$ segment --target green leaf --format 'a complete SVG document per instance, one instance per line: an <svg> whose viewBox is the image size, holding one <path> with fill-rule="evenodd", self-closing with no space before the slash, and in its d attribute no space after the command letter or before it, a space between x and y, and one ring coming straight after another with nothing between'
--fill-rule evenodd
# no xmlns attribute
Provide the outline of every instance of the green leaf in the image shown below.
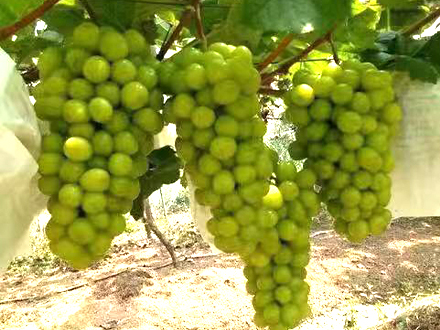
<svg viewBox="0 0 440 330"><path fill-rule="evenodd" d="M100 0L89 0L88 2L90 7L95 14L99 23L102 25L107 25L112 26L118 29L123 30L127 29L131 26L135 16L135 8L136 3L132 1L126 0L128 1Z"/></svg>
<svg viewBox="0 0 440 330"><path fill-rule="evenodd" d="M317 33L322 34L330 30L333 26L349 17L351 12L351 0L338 0L336 5L335 0L244 0L243 17L244 22L254 29L261 29L264 31L275 31L297 33L303 33L313 31Z"/></svg>
<svg viewBox="0 0 440 330"><path fill-rule="evenodd" d="M378 0L378 3L383 6L392 9L402 9L413 8L424 4L424 0Z"/></svg>
<svg viewBox="0 0 440 330"><path fill-rule="evenodd" d="M425 44L420 50L418 53L427 58L433 63L436 65L440 65L440 32L438 32L432 36Z"/></svg>
<svg viewBox="0 0 440 330"><path fill-rule="evenodd" d="M394 68L398 71L403 71L408 72L411 78L414 79L432 83L437 83L439 77L439 73L434 66L430 63L421 59L413 58L406 56L398 56L395 61Z"/></svg>
<svg viewBox="0 0 440 330"><path fill-rule="evenodd" d="M355 49L358 51L372 47L373 47L378 34L376 30L376 26L380 19L380 12L369 7L367 7L362 11L349 19L346 23L336 30L335 35L336 41L350 44Z"/></svg>
<svg viewBox="0 0 440 330"><path fill-rule="evenodd" d="M150 196L153 192L157 190L164 184L170 184L176 182L180 177L180 171L182 164L175 151L171 147L167 146L160 149L154 150L148 157L150 165L149 171L144 176L140 178L141 192L137 199L134 201L134 205L131 214L136 219L142 218L143 208L143 201Z"/></svg>
<svg viewBox="0 0 440 330"><path fill-rule="evenodd" d="M0 4L0 27L12 24L19 20L22 17L42 4L45 0L2 0Z"/></svg>
<svg viewBox="0 0 440 330"><path fill-rule="evenodd" d="M85 19L84 15L84 11L78 7L61 4L55 6L42 17L42 20L46 23L48 27L47 29L56 31L66 36L70 35L73 31L74 28L78 25Z"/></svg>

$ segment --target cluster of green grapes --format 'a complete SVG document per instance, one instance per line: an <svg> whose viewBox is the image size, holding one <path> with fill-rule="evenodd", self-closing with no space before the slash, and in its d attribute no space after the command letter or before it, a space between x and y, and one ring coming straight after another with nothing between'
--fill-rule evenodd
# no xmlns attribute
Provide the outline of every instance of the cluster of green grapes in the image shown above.
<svg viewBox="0 0 440 330"><path fill-rule="evenodd" d="M373 64L350 60L338 65L332 62L323 70L321 75L314 75L309 72L299 71L294 77L294 88L284 97L288 107L285 114L286 119L297 126L296 140L291 145L289 151L292 157L298 160L307 158L304 166L316 171L321 189L320 193L330 212L335 218L335 230L353 242L360 242L370 234L378 235L386 229L391 219L391 212L385 208L391 199L391 180L389 173L393 170L394 162L391 152L391 139L395 135L402 116L401 107L396 103L392 83L392 76L387 72L378 70Z"/></svg>
<svg viewBox="0 0 440 330"><path fill-rule="evenodd" d="M256 323L261 327L269 326L273 330L292 328L308 311L307 303L308 285L304 282L305 268L309 259L309 229L311 216L319 209L319 198L312 190L317 177L310 169L298 174L293 163L278 164L278 155L263 144L266 125L258 116L259 110L258 91L260 78L252 63L252 55L247 48L230 46L220 43L211 45L206 53L195 49L186 49L164 64L159 75L165 89L176 95L167 101L164 110L165 120L176 124L177 135L176 148L178 154L185 162L185 171L196 187L195 196L198 203L210 207L212 217L207 224L208 231L213 235L216 247L225 252L239 254L246 264L245 274L249 281L247 286L249 293L255 295ZM271 185L271 178L276 169L279 186Z"/></svg>
<svg viewBox="0 0 440 330"><path fill-rule="evenodd" d="M40 175L39 190L50 197L48 207L51 217L46 228L51 250L76 268L84 268L102 257L109 248L113 238L125 230L125 214L131 210L133 201L140 192L139 177L146 173L148 166L147 155L153 150L153 134L160 132L163 127L162 116L159 112L163 103L163 95L157 87L158 81L155 62L151 58L149 46L143 36L135 30L129 30L122 34L111 28L105 27L100 28L87 22L76 27L72 36L63 48L48 48L41 55L37 64L42 82L34 88L35 108L38 117L50 122L50 134L43 137L41 154L38 161Z"/></svg>
<svg viewBox="0 0 440 330"><path fill-rule="evenodd" d="M251 226L257 226L255 241L259 242L260 246L256 253L244 258L246 265L243 273L247 279L247 291L254 296L252 302L256 312L254 319L255 324L260 327L269 326L269 330L286 330L297 326L301 320L310 313L308 302L309 285L305 282L306 274L306 269L310 256L310 249L309 234L312 217L318 213L320 206L320 200L314 189L317 177L311 169L304 169L297 173L295 164L281 161L276 168L276 185L272 185L269 192L263 199L263 207L254 217L249 220ZM262 209L265 212L263 218L260 214Z"/></svg>

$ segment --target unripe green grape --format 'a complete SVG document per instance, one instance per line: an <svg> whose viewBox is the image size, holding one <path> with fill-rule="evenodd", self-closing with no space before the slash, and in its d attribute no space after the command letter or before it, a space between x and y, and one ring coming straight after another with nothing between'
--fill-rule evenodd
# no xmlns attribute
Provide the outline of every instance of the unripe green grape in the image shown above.
<svg viewBox="0 0 440 330"><path fill-rule="evenodd" d="M232 51L233 51L227 44L220 42L219 42L211 44L208 48L208 50L217 52L223 56L223 58L227 59L231 57L232 55Z"/></svg>
<svg viewBox="0 0 440 330"><path fill-rule="evenodd" d="M369 112L371 107L369 99L367 94L361 92L358 92L354 93L353 98L350 105L351 109L358 113L363 114L365 114Z"/></svg>
<svg viewBox="0 0 440 330"><path fill-rule="evenodd" d="M112 154L113 150L113 139L111 135L105 131L100 131L96 132L92 139L92 144L94 152L97 155L108 156Z"/></svg>
<svg viewBox="0 0 440 330"><path fill-rule="evenodd" d="M93 97L94 93L94 88L92 84L88 81L86 79L78 78L71 81L68 88L68 93L70 97L77 100L86 101Z"/></svg>
<svg viewBox="0 0 440 330"><path fill-rule="evenodd" d="M34 107L37 117L44 120L48 120L61 119L62 117L62 111L64 104L66 101L64 97L56 96L46 96L36 100Z"/></svg>
<svg viewBox="0 0 440 330"><path fill-rule="evenodd" d="M88 140L84 138L80 137L71 137L66 140L63 147L64 153L70 160L75 161L79 161L77 162L84 161L90 159L93 153L92 147Z"/></svg>
<svg viewBox="0 0 440 330"><path fill-rule="evenodd" d="M142 65L138 70L136 79L141 83L149 90L153 89L157 84L158 80L158 77L156 71L150 66Z"/></svg>
<svg viewBox="0 0 440 330"><path fill-rule="evenodd" d="M400 122L402 119L402 110L398 104L396 103L391 103L386 106L383 110L381 115L381 119L386 123L391 125Z"/></svg>
<svg viewBox="0 0 440 330"><path fill-rule="evenodd" d="M320 121L328 120L331 116L332 108L331 104L327 100L321 99L319 99L312 103L310 107L310 116L314 119Z"/></svg>
<svg viewBox="0 0 440 330"><path fill-rule="evenodd" d="M91 55L87 50L80 48L74 48L66 50L65 62L68 68L74 75L78 75L82 73L83 67L85 63L87 60Z"/></svg>
<svg viewBox="0 0 440 330"><path fill-rule="evenodd" d="M63 181L69 183L73 183L78 182L81 175L85 172L86 168L84 163L74 162L69 160L65 160L62 164L60 169L59 176Z"/></svg>
<svg viewBox="0 0 440 330"><path fill-rule="evenodd" d="M333 78L334 80L338 80L343 74L344 70L339 65L334 62L331 62L324 68L322 72L322 76L327 76Z"/></svg>
<svg viewBox="0 0 440 330"><path fill-rule="evenodd" d="M322 149L321 153L324 158L328 161L333 163L338 161L342 156L344 152L344 151L340 144L333 142L334 143L329 143L325 145Z"/></svg>
<svg viewBox="0 0 440 330"><path fill-rule="evenodd" d="M61 188L58 193L58 199L61 204L72 207L74 208L79 206L81 203L82 198L83 194L81 187L75 184L66 184L61 187Z"/></svg>
<svg viewBox="0 0 440 330"><path fill-rule="evenodd" d="M329 186L330 187L336 189L341 189L347 186L350 182L350 176L348 173L341 170L336 170L333 175L334 176L330 179Z"/></svg>
<svg viewBox="0 0 440 330"><path fill-rule="evenodd" d="M161 132L163 128L164 124L163 120L159 113L154 110L150 108L143 108L143 109L136 111L133 117L133 122L146 132L153 134L157 134Z"/></svg>
<svg viewBox="0 0 440 330"><path fill-rule="evenodd" d="M180 94L175 97L172 105L173 111L174 114L179 118L190 118L192 112L196 105L194 99L188 94Z"/></svg>
<svg viewBox="0 0 440 330"><path fill-rule="evenodd" d="M46 95L54 96L58 96L62 97L66 95L68 90L68 83L69 83L65 78L54 76L52 76L44 80L44 86Z"/></svg>
<svg viewBox="0 0 440 330"><path fill-rule="evenodd" d="M79 245L73 242L69 239L66 237L67 238L62 238L53 245L51 247L53 252L57 255L66 260L71 261L77 259L81 257L81 255L85 253L85 250Z"/></svg>
<svg viewBox="0 0 440 330"><path fill-rule="evenodd" d="M148 103L149 99L149 91L144 85L139 82L133 81L123 86L121 93L121 97L122 105L127 108L131 110L135 110L139 109L143 107Z"/></svg>
<svg viewBox="0 0 440 330"><path fill-rule="evenodd" d="M362 117L358 114L354 112L348 111L343 113L342 113L338 116L337 121L337 125L340 130L345 133L352 134L357 132L361 129L363 124L362 121Z"/></svg>
<svg viewBox="0 0 440 330"><path fill-rule="evenodd" d="M39 158L38 160L39 172L43 175L54 175L58 174L59 171L63 161L63 158L61 154L57 153L42 153Z"/></svg>
<svg viewBox="0 0 440 330"><path fill-rule="evenodd" d="M138 143L136 139L132 133L128 131L118 132L114 137L114 149L116 152L123 153L130 155L131 155L135 154L138 150L139 148Z"/></svg>
<svg viewBox="0 0 440 330"><path fill-rule="evenodd" d="M237 183L241 184L245 184L253 182L256 178L257 176L257 172L254 167L247 165L242 165L234 167L234 176Z"/></svg>
<svg viewBox="0 0 440 330"><path fill-rule="evenodd" d="M100 229L106 229L108 226L110 222L110 217L108 213L102 212L104 213L93 214L89 215L87 219L95 228Z"/></svg>
<svg viewBox="0 0 440 330"><path fill-rule="evenodd" d="M342 144L346 150L353 151L358 149L362 147L364 143L364 136L360 134L356 133L352 134L343 134L341 142L342 142Z"/></svg>
<svg viewBox="0 0 440 330"><path fill-rule="evenodd" d="M344 83L350 86L355 90L359 88L361 78L358 72L354 70L348 69L342 71L341 75L340 75L336 78L338 83Z"/></svg>
<svg viewBox="0 0 440 330"><path fill-rule="evenodd" d="M98 49L98 45L100 36L100 32L98 27L94 24L90 22L84 22L76 27L73 32L73 41L74 45L78 47L88 49L86 50L94 51Z"/></svg>
<svg viewBox="0 0 440 330"><path fill-rule="evenodd" d="M211 142L215 137L215 133L213 129L209 128L200 130L195 130L192 136L192 141L197 148L204 149L208 149Z"/></svg>
<svg viewBox="0 0 440 330"><path fill-rule="evenodd" d="M362 76L362 87L366 90L372 90L385 88L391 85L392 83L392 78L390 74L388 73L389 72L370 69L364 72Z"/></svg>
<svg viewBox="0 0 440 330"><path fill-rule="evenodd" d="M128 128L130 124L130 120L127 114L124 112L116 110L117 111L113 111L113 115L111 119L107 122L105 124L105 129L110 132L114 134L125 130L128 129Z"/></svg>
<svg viewBox="0 0 440 330"><path fill-rule="evenodd" d="M357 160L359 164L359 166L371 172L376 172L380 170L382 166L383 162L381 157L379 153L373 149L368 147L363 147L357 151Z"/></svg>
<svg viewBox="0 0 440 330"><path fill-rule="evenodd" d="M198 107L193 110L191 116L191 120L195 127L201 129L210 127L214 123L215 119L215 112L211 109L207 107L203 106L199 107Z"/></svg>
<svg viewBox="0 0 440 330"><path fill-rule="evenodd" d="M353 88L350 86L344 83L336 85L336 86L331 93L331 99L335 104L339 105L343 105L347 104L351 102L353 97Z"/></svg>
<svg viewBox="0 0 440 330"><path fill-rule="evenodd" d="M229 137L224 137L220 136L222 137L217 137L211 142L210 149L210 153L215 157L220 160L225 160L229 159L233 157L237 150L237 145L234 139Z"/></svg>
<svg viewBox="0 0 440 330"><path fill-rule="evenodd" d="M312 85L314 92L317 97L324 98L328 98L335 87L336 83L332 77L328 76L321 76L321 77L315 80Z"/></svg>
<svg viewBox="0 0 440 330"><path fill-rule="evenodd" d="M233 117L238 120L245 120L253 117L259 113L260 107L258 98L254 95L250 96L241 96L234 102L226 106L225 109L226 112Z"/></svg>
<svg viewBox="0 0 440 330"><path fill-rule="evenodd" d="M213 189L213 190L216 194L221 195L231 194L233 191L235 186L235 182L233 174L231 172L222 170L224 171L220 171L214 175L212 183Z"/></svg>
<svg viewBox="0 0 440 330"><path fill-rule="evenodd" d="M113 176L111 179L110 183L109 190L111 194L118 197L122 197L134 200L136 196L132 195L136 195L137 189L137 185L139 184L138 180L134 180L130 178L126 177L119 177Z"/></svg>
<svg viewBox="0 0 440 330"><path fill-rule="evenodd" d="M123 85L135 80L137 76L137 69L136 67L130 60L126 59L122 59L112 64L111 73L111 77L113 81L118 83L121 85Z"/></svg>
<svg viewBox="0 0 440 330"><path fill-rule="evenodd" d="M88 192L84 194L82 201L82 208L86 213L91 214L100 213L104 211L106 207L107 203L107 199L105 194L97 192Z"/></svg>
<svg viewBox="0 0 440 330"><path fill-rule="evenodd" d="M50 196L57 194L61 187L61 182L58 176L53 175L51 176L43 176L39 178L38 183L38 187L41 193L45 195Z"/></svg>
<svg viewBox="0 0 440 330"><path fill-rule="evenodd" d="M115 213L119 213L124 214L130 212L134 203L130 200L125 198L121 198L110 194L107 197L107 205L106 209L108 212Z"/></svg>
<svg viewBox="0 0 440 330"><path fill-rule="evenodd" d="M68 235L71 240L76 243L81 245L85 245L92 242L95 239L96 233L93 227L86 219L82 218L77 218L68 228Z"/></svg>
<svg viewBox="0 0 440 330"><path fill-rule="evenodd" d="M304 189L313 188L317 180L317 177L315 173L310 169L304 169L300 171L299 171L296 177L295 181L300 188Z"/></svg>
<svg viewBox="0 0 440 330"><path fill-rule="evenodd" d="M325 136L329 129L329 125L325 122L312 122L312 123L308 125L305 129L306 138L311 141L318 141L322 140Z"/></svg>
<svg viewBox="0 0 440 330"><path fill-rule="evenodd" d="M201 65L197 63L191 63L185 70L185 81L188 87L193 90L200 90L204 88L206 86L207 82L206 72L205 68Z"/></svg>
<svg viewBox="0 0 440 330"><path fill-rule="evenodd" d="M73 99L65 102L63 108L63 117L66 122L71 123L87 123L90 118L89 111L85 102L78 100Z"/></svg>
<svg viewBox="0 0 440 330"><path fill-rule="evenodd" d="M182 138L177 138L175 144L177 153L182 160L187 163L191 162L195 157L196 155L196 150L192 143L189 142L181 139Z"/></svg>
<svg viewBox="0 0 440 330"><path fill-rule="evenodd" d="M351 240L355 242L359 242L365 239L368 235L370 230L367 222L360 220L352 222L351 221L348 225L348 234L349 234L348 238Z"/></svg>
<svg viewBox="0 0 440 330"><path fill-rule="evenodd" d="M267 131L267 127L265 122L258 118L253 118L252 120L253 124L253 128L252 135L254 138L263 138Z"/></svg>
<svg viewBox="0 0 440 330"><path fill-rule="evenodd" d="M63 53L62 49L54 47L47 47L40 55L38 61L37 66L39 70L40 76L43 79L50 76L55 70L62 66L63 60Z"/></svg>
<svg viewBox="0 0 440 330"><path fill-rule="evenodd" d="M213 90L213 99L217 104L221 105L225 105L230 104L236 101L239 97L240 89L236 82L232 80L224 80L215 84Z"/></svg>
<svg viewBox="0 0 440 330"><path fill-rule="evenodd" d="M55 133L51 133L42 137L41 148L43 152L46 152L61 153L63 149L63 145L64 141L63 137L59 134Z"/></svg>
<svg viewBox="0 0 440 330"><path fill-rule="evenodd" d="M106 59L100 56L92 56L84 63L83 70L83 74L90 82L95 83L101 83L105 81L110 77L110 73L111 69L109 64Z"/></svg>
<svg viewBox="0 0 440 330"><path fill-rule="evenodd" d="M281 193L279 189L274 185L270 185L269 192L264 196L263 201L263 205L272 209L276 210L280 209L283 205L283 198Z"/></svg>
<svg viewBox="0 0 440 330"><path fill-rule="evenodd" d="M46 237L52 242L57 241L66 235L66 227L62 225L58 224L52 219L50 219L46 225L45 230Z"/></svg>
<svg viewBox="0 0 440 330"><path fill-rule="evenodd" d="M290 92L290 100L296 105L302 107L306 107L310 105L311 105L315 98L315 94L314 93L313 88L306 84L300 84L302 85L295 86Z"/></svg>
<svg viewBox="0 0 440 330"><path fill-rule="evenodd" d="M237 121L233 118L232 117L223 115L223 116L218 117L216 121L215 122L215 127L214 125L215 130L218 135L225 136L234 137L238 135L239 127L239 125Z"/></svg>
<svg viewBox="0 0 440 330"><path fill-rule="evenodd" d="M360 202L362 198L362 196L359 190L353 187L347 187L342 190L340 197L340 200L344 206L349 207L353 207L357 206Z"/></svg>
<svg viewBox="0 0 440 330"><path fill-rule="evenodd" d="M95 132L95 126L90 123L77 123L69 125L68 131L68 135L72 137L80 137L88 140L92 138Z"/></svg>
<svg viewBox="0 0 440 330"><path fill-rule="evenodd" d="M128 48L129 53L132 54L141 54L147 51L148 47L148 45L145 39L141 33L133 29L132 29L125 31L124 35Z"/></svg>
<svg viewBox="0 0 440 330"><path fill-rule="evenodd" d="M132 170L133 166L133 162L131 157L125 154L121 153L115 153L110 156L108 164L108 168L110 173L117 176L125 176L130 174Z"/></svg>
<svg viewBox="0 0 440 330"><path fill-rule="evenodd" d="M293 160L301 160L307 158L308 155L304 145L303 145L297 142L299 141L293 141L289 146L288 150L289 154Z"/></svg>
<svg viewBox="0 0 440 330"><path fill-rule="evenodd" d="M109 31L104 33L103 33L100 39L99 44L99 49L100 53L104 56L110 61L116 61L124 58L128 56L129 51L127 42L123 35L115 31Z"/></svg>
<svg viewBox="0 0 440 330"><path fill-rule="evenodd" d="M107 233L113 237L121 234L125 231L126 225L126 220L124 216L120 214L111 214L110 217L110 222Z"/></svg>
<svg viewBox="0 0 440 330"><path fill-rule="evenodd" d="M60 225L64 226L69 224L73 222L77 217L78 213L76 208L74 208L58 203L60 202L55 202L50 205L50 207L48 204L48 210L49 212L52 216L53 221Z"/></svg>
<svg viewBox="0 0 440 330"><path fill-rule="evenodd" d="M110 184L110 176L108 172L102 169L96 168L92 168L84 173L81 177L79 182L85 191L92 192L102 192L108 189Z"/></svg>

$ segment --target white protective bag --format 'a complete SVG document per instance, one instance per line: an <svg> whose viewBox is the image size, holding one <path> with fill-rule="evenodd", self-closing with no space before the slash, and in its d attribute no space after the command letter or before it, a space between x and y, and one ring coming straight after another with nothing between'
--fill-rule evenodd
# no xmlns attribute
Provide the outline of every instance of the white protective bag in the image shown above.
<svg viewBox="0 0 440 330"><path fill-rule="evenodd" d="M440 216L440 82L433 84L412 80L405 76L402 76L396 90L397 97L403 110L403 119L400 131L394 145L394 151L396 167L392 174L393 187L390 208L394 217L411 216Z"/></svg>
<svg viewBox="0 0 440 330"><path fill-rule="evenodd" d="M38 168L36 160L38 156L41 140L38 124L29 96L27 89L11 58L0 48L0 227L0 271L4 270L15 256L29 251L29 226L33 219L41 212L45 205L46 199L37 189L37 172Z"/></svg>

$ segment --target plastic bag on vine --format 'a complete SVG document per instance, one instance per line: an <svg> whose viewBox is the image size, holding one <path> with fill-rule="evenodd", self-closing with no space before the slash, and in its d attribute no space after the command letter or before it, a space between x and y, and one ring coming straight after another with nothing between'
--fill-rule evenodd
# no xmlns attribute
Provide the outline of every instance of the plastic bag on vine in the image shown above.
<svg viewBox="0 0 440 330"><path fill-rule="evenodd" d="M191 215L194 222L198 230L204 241L208 243L212 249L216 252L220 252L214 245L214 237L207 231L206 224L208 220L212 217L209 207L203 206L198 203L195 198L195 186L191 181L190 177L186 176L187 186L189 196L190 204ZM174 146L177 136L175 128L175 125L167 125L161 133L155 136L155 149L160 148L166 145Z"/></svg>
<svg viewBox="0 0 440 330"><path fill-rule="evenodd" d="M12 59L0 48L0 178L0 208L1 212L0 223L1 227L0 234L0 271L4 270L15 256L27 253L30 249L29 228L31 223L41 212L45 206L46 198L37 190L37 176L38 166L36 160L39 153L41 138L37 120L29 96L27 88L18 72Z"/></svg>
<svg viewBox="0 0 440 330"><path fill-rule="evenodd" d="M402 76L396 88L396 94L403 111L403 118L399 134L394 145L394 153L396 166L392 174L392 197L390 205L390 209L395 217L410 216L440 216L440 205L439 201L440 189L440 81L436 84L426 83L410 79L406 76Z"/></svg>

